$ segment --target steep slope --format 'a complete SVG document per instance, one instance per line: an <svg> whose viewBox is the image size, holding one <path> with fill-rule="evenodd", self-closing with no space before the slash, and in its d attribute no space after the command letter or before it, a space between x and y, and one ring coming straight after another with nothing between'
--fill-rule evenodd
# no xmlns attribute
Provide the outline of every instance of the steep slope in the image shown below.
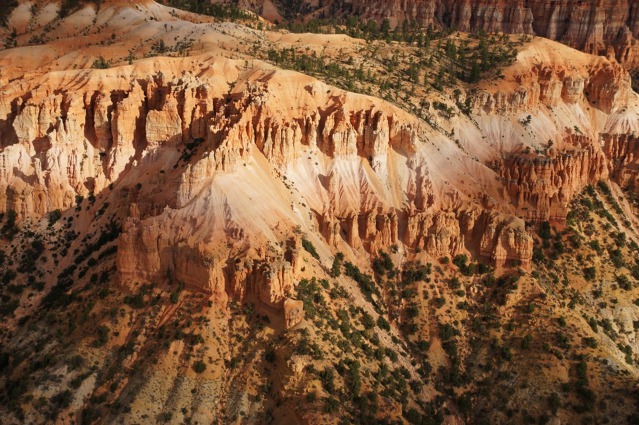
<svg viewBox="0 0 639 425"><path fill-rule="evenodd" d="M636 167L639 100L622 65L539 38L520 46L515 61L496 78L472 87L457 80L451 88L433 91L425 84L403 81L405 89L424 96L420 118L380 99L339 89L312 77L264 62L273 52L290 51L296 57L323 51L327 57L345 57L344 68L369 63L367 46L379 54L412 52L410 45L365 42L338 35L301 35L257 30L259 22L248 18L247 26L181 12L150 2L112 2L84 6L61 20L56 4L21 5L12 17L19 47L0 52L0 183L2 292L0 368L3 372L0 415L6 423L45 422L368 423L512 423L591 420L633 421L632 386L637 377L637 243ZM398 89L397 104L410 104L410 98Z"/></svg>

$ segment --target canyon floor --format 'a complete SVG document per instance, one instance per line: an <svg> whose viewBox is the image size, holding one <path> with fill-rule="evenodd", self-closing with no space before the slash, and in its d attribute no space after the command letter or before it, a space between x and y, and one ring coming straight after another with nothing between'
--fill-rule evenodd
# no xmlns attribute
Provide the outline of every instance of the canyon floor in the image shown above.
<svg viewBox="0 0 639 425"><path fill-rule="evenodd" d="M325 26L312 33L294 33L234 7L215 8L216 16L200 15L149 1L54 2L17 1L0 30L0 168L0 423L385 424L622 424L639 423L639 96L633 91L630 72L612 58L589 55L553 41L534 36L457 32L441 28L411 29L402 39L362 24Z"/></svg>

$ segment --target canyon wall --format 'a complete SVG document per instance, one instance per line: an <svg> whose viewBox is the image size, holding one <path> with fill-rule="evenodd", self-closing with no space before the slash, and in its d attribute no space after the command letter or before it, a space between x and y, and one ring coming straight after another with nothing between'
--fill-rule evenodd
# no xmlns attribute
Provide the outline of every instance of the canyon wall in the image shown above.
<svg viewBox="0 0 639 425"><path fill-rule="evenodd" d="M467 32L480 31L535 35L558 41L585 52L597 55L613 56L628 69L639 69L639 4L631 0L595 0L591 1L573 0L519 0L513 1L491 0L399 0L388 1L374 0L336 0L322 4L305 0L295 11L284 6L278 9L273 2L261 0L241 1L241 6L251 9L272 21L282 21L285 15L297 19L309 19L313 17L331 18L340 15L344 16L353 15L365 20L372 19L380 22L387 18L394 27L405 21L414 22L423 27L443 25L456 30Z"/></svg>
<svg viewBox="0 0 639 425"><path fill-rule="evenodd" d="M501 158L490 161L486 164L500 176L504 196L516 210L515 214L527 220L540 221L564 221L570 201L588 185L611 178L621 185L632 185L634 162L634 134L637 130L637 117L629 112L636 101L628 73L619 63L598 57L570 56L570 49L540 38L522 52L516 64L508 69L500 86L483 85L471 98L471 104L481 129L501 144ZM493 129L500 116L503 122L497 133Z"/></svg>
<svg viewBox="0 0 639 425"><path fill-rule="evenodd" d="M454 0L450 1L434 0L362 1L354 0L353 5L354 12L363 17L377 20L390 19L394 25L406 20L414 21L423 26L442 24L454 29L467 32L483 30L489 32L500 32L518 34L532 34L562 42L585 52L600 55L614 54L618 61L628 68L637 68L639 64L639 4L630 0L598 0L590 1L568 0L557 1L541 0L522 0L512 1L490 0Z"/></svg>
<svg viewBox="0 0 639 425"><path fill-rule="evenodd" d="M610 175L626 186L634 182L635 142L613 131L597 144L598 129L565 130L560 123L553 124L563 133L555 146L535 153L518 151L515 137L488 166L479 165L477 172L497 182L492 201L474 175L469 182L459 181L450 156L463 165L467 155L451 142L425 143L439 134L409 114L379 100L342 91L296 73L260 68L239 73L233 61L222 60L210 66L211 75L197 75L178 66L163 72L147 69L148 63L100 72L119 75L113 88L104 85L101 78L88 79L81 90L70 90L61 79L42 84L25 96L28 87L16 87L2 98L0 113L3 149L0 153L0 209L15 211L24 218L75 208L78 196L98 195L125 224L118 245L117 265L122 284L131 288L142 282L179 282L187 289L205 293L222 304L230 298L255 301L283 312L287 324L300 319L300 307L290 298L301 269L300 239L309 238L318 249L324 267L334 251L373 255L394 245L433 259L470 253L500 266L513 262L530 268L533 240L523 220L563 220L571 198L584 187ZM525 58L506 74L518 89L479 90L471 103L487 134L502 119L537 109L540 117L565 107L580 114L589 109L603 117L620 115L632 97L628 75L619 64L583 55L583 64L543 66ZM519 126L515 118L500 127ZM573 123L573 115L561 119Z"/></svg>
<svg viewBox="0 0 639 425"><path fill-rule="evenodd" d="M159 73L112 88L86 82L82 90L68 90L62 85L43 85L24 100L19 91L3 99L3 149L0 153L0 209L16 211L21 218L40 216L57 209L74 209L77 197L94 194L125 222L118 244L118 268L123 285L132 287L141 282L179 282L189 290L203 292L222 303L230 297L257 301L266 306L286 310L285 319L290 325L300 318L299 307L289 297L299 271L299 228L320 248L375 254L397 243L435 258L456 256L470 249L500 265L513 260L529 266L533 239L527 234L523 221L506 215L491 214L453 189L442 193L430 173L443 174L425 149L426 131L414 117L382 101L340 91L295 73L250 70L232 87L181 71L179 76ZM294 91L295 109L286 107ZM255 194L245 193L248 184L258 190ZM316 229L324 239L314 236Z"/></svg>
<svg viewBox="0 0 639 425"><path fill-rule="evenodd" d="M635 195L639 195L639 138L635 135L606 134L603 136L604 148L610 171L611 178L622 188Z"/></svg>
<svg viewBox="0 0 639 425"><path fill-rule="evenodd" d="M607 179L609 173L604 154L597 148L591 139L585 136L571 134L566 141L572 147L558 151L554 149L548 149L545 155L527 154L509 157L502 162L500 169L504 186L517 210L517 215L530 220L543 221L548 220L563 221L567 215L569 202L586 186L603 179Z"/></svg>
<svg viewBox="0 0 639 425"><path fill-rule="evenodd" d="M627 71L616 62L579 53L560 44L540 39L526 45L498 83L486 82L471 96L472 113L467 115L452 105L451 132L438 129L385 101L340 90L301 74L276 69L266 64L204 56L189 58L150 58L107 70L71 70L29 75L5 87L0 99L0 211L14 210L20 219L38 218L54 210L76 210L79 199L96 197L102 212L91 210L95 224L118 219L124 228L118 242L117 263L121 284L132 289L144 282L182 286L224 304L230 299L257 302L265 308L279 310L288 326L301 319L301 306L290 297L305 267L327 267L338 250L364 267L381 251L397 244L398 252L427 262L466 253L501 266L514 263L529 268L534 241L524 220L563 220L572 197L587 185L611 176L626 185L634 183L635 142L626 136L638 121L623 111L636 100ZM302 240L315 246L318 252L301 249ZM530 124L520 124L528 114L534 115ZM630 123L616 127L606 121Z"/></svg>
<svg viewBox="0 0 639 425"><path fill-rule="evenodd" d="M562 104L571 105L587 105L610 114L627 105L633 96L630 77L627 71L618 63L601 58L597 58L586 64L577 64L572 70L570 64L548 64L540 62L522 68L513 73L512 82L516 89L506 90L479 91L472 99L473 110L482 114L509 115L542 107L554 108ZM576 67L582 68L575 72ZM532 55L533 60L538 58Z"/></svg>

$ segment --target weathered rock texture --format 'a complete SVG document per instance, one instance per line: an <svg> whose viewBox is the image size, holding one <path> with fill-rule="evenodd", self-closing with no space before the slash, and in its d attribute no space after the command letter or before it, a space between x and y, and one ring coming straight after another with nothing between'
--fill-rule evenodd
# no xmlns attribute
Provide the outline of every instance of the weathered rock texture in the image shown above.
<svg viewBox="0 0 639 425"><path fill-rule="evenodd" d="M639 195L639 138L635 135L604 135L603 139L604 145L604 151L609 162L608 167L611 171L611 178L621 187L628 190L636 195Z"/></svg>
<svg viewBox="0 0 639 425"><path fill-rule="evenodd" d="M555 123L557 146L535 153L520 153L514 133L519 121L498 125L514 134L489 167L474 164L476 171L469 181L460 181L450 158L466 164L462 150L424 142L438 135L412 116L381 101L337 90L295 73L257 69L240 72L233 61L216 60L197 76L188 68L198 61L175 59L166 73L159 71L162 61L148 60L135 66L100 72L118 83L105 87L102 77L88 77L80 90L68 90L63 80L46 83L24 96L27 87L14 87L3 96L0 112L3 149L0 153L0 209L17 211L20 217L40 216L52 210L75 208L76 196L101 195L127 218L118 244L118 268L123 285L131 286L141 282L179 282L190 290L204 293L222 304L230 298L255 301L266 308L279 309L289 327L301 320L300 307L290 299L300 272L300 234L305 234L325 254L337 251L372 254L396 244L436 259L469 252L501 266L513 260L528 268L532 255L532 238L525 229L524 220L563 220L572 197L587 185L613 174L624 185L634 184L635 140L619 133L623 125L608 125L605 144L597 143L601 119L589 121L570 113ZM619 122L632 95L627 74L620 66L604 59L583 58L571 65L538 65L534 50L507 73L507 81L500 89L480 90L472 101L482 128L489 137L498 120L536 109L541 117L557 109L592 112ZM477 176L502 183L486 193ZM568 129L560 123L579 120L592 128Z"/></svg>
<svg viewBox="0 0 639 425"><path fill-rule="evenodd" d="M474 110L489 114L509 114L527 110L532 110L541 106L553 108L562 104L573 105L580 105L585 104L609 114L628 104L630 99L633 95L630 76L618 63L601 58L597 58L584 65L580 72L571 71L569 64L563 65L559 63L552 64L540 62L525 67L525 71L515 73L512 82L518 87L514 90L498 91L493 93L481 92L473 98Z"/></svg>
<svg viewBox="0 0 639 425"><path fill-rule="evenodd" d="M632 92L629 75L618 63L599 57L574 56L568 59L569 49L564 47L557 49L546 41L535 41L531 47L521 53L516 64L507 71L503 84L499 88L487 84L472 97L471 101L480 126L501 148L501 158L486 163L500 175L504 196L514 206L516 215L527 220L554 220L561 221L565 218L570 200L586 186L611 177L623 185L631 185L633 180L634 148L633 139L638 123L636 116L629 112L636 101L636 94ZM502 123L495 132L495 121L502 117ZM543 55L548 55L551 60L543 61Z"/></svg>
<svg viewBox="0 0 639 425"><path fill-rule="evenodd" d="M537 35L561 42L588 53L600 55L614 55L618 61L628 68L639 68L639 4L631 0L595 0L591 1L573 0L518 0L514 1L492 0L413 0L375 1L364 0L342 1L338 0L318 5L314 2L302 2L306 6L289 12L280 11L284 14L296 17L309 16L323 16L330 17L340 14L347 15L352 14L365 19L383 20L388 18L392 25L398 25L405 21L415 22L421 26L444 25L465 32L484 30L490 32ZM253 1L243 3L268 19L281 18L281 13L273 14L273 3L265 1Z"/></svg>
<svg viewBox="0 0 639 425"><path fill-rule="evenodd" d="M513 156L504 160L501 169L501 175L505 188L518 210L518 215L527 219L536 220L562 220L567 216L569 201L587 185L608 178L608 170L603 152L595 148L593 141L584 136L570 135L566 142L575 147L557 152L550 149L545 156L538 156L534 154Z"/></svg>
<svg viewBox="0 0 639 425"><path fill-rule="evenodd" d="M432 0L394 1L386 2L354 1L354 11L365 17L377 19L391 19L395 24L407 19L425 26L441 23L461 31L479 31L532 34L559 41L589 53L601 55L613 54L623 64L629 68L636 68L639 64L639 4L629 0L601 0L589 1L567 0L560 1L536 0L503 1L497 0L455 0L451 1Z"/></svg>
<svg viewBox="0 0 639 425"><path fill-rule="evenodd" d="M639 129L639 120L627 108L637 107L627 71L616 62L583 54L556 43L539 39L525 47L499 84L482 84L472 99L472 118L459 113L451 123L459 136L457 142L411 115L379 99L344 92L297 73L210 56L148 59L108 70L63 71L26 77L4 87L0 101L0 211L16 210L20 219L76 208L77 197L100 196L104 217L116 217L124 223L118 246L117 266L122 285L132 288L142 282L179 283L222 304L231 299L250 301L280 312L289 327L303 318L299 304L290 299L303 270L300 260L316 262L300 246L302 238L315 244L323 267L338 250L357 261L397 245L403 252L428 261L468 253L502 266L513 261L529 268L533 242L523 220L563 220L571 197L587 185L611 175L625 185L633 184L636 146L629 134ZM520 124L531 113L530 124Z"/></svg>
<svg viewBox="0 0 639 425"><path fill-rule="evenodd" d="M379 99L341 91L302 74L286 71L250 59L249 49L264 33L228 23L187 24L153 2L102 1L99 14L91 6L51 28L52 38L66 29L74 39L0 52L0 211L16 210L22 231L9 240L11 229L1 229L6 269L21 272L14 277L3 271L3 280L15 279L2 295L2 397L11 403L1 404L3 423L44 423L98 419L105 423L216 422L317 424L341 418L351 403L323 417L325 398L333 392L310 371L358 369L343 356L359 359L361 374L336 374L337 391L364 399L371 393L388 394L370 405L382 422L402 422L406 406L450 411L445 423L462 423L455 400L440 396L439 379L406 393L392 390L403 375L407 382L422 382L422 373L432 370L486 377L486 382L502 383L491 402L469 386L477 412L495 412L498 421L478 416L478 422L507 423L502 394L512 395L509 407L530 406L530 412L546 412L549 389L574 377L574 356L561 360L536 342L508 366L539 392L515 392L502 378L505 368L487 371L499 347L519 347L524 335L553 342L562 316L580 334L596 336L599 345L583 357L593 358L590 382L616 396L635 384L636 373L611 375L608 370L633 370L620 343L636 346L634 292L599 283L618 279L619 271L597 272L597 282L584 283L582 270L570 261L582 257L603 265L608 258L591 256L590 243L556 261L565 291L546 287L546 275L519 273L517 286L488 278L448 279L458 273L454 265L434 267L427 282L405 285L413 266L465 254L498 266L532 268L533 238L525 220L564 220L568 203L585 186L604 178L636 191L639 128L637 96L629 89L628 73L617 63L538 38L524 46L502 77L469 90L471 110L462 113L449 95L433 90L424 97L429 108L438 100L453 112L430 124ZM133 65L91 70L91 46L74 51L78 23L111 22L91 36L94 48L110 60L122 60L139 40L176 40L171 28L203 45L201 55L136 59ZM372 258L382 250L392 253L393 267L408 273L376 280L372 297L369 286L349 278L354 268L348 263L338 278L331 265L335 253L369 274ZM271 34L281 45L347 47L357 56L363 44L345 37ZM593 332L583 317L610 319L612 332ZM48 251L34 267L28 262L40 239ZM369 333L368 319L387 317L392 324ZM504 334L495 319L522 323ZM444 342L443 324L454 324L455 338ZM140 28L133 36L110 30L125 25ZM619 401L598 413L628 412ZM566 296L584 300L577 312L569 308ZM459 364L449 352L448 343L459 342ZM39 21L22 5L22 23ZM13 317L5 300L22 298ZM45 213L62 209L59 220L49 224ZM388 364L392 379L376 382ZM361 398L350 387L361 376ZM368 341L382 350L371 356ZM594 284L605 296L591 297Z"/></svg>
<svg viewBox="0 0 639 425"><path fill-rule="evenodd" d="M299 269L299 238L293 232L296 227L312 234L318 228L328 248L364 250L372 254L397 243L423 251L432 257L453 256L480 245L478 252L500 264L513 259L529 264L532 242L521 221L497 215L471 221L456 190L442 196L430 176L431 166L422 141L426 135L416 119L384 103L332 89L312 79L288 73L255 71L244 74L231 92L206 77L196 77L186 72L177 77L159 73L109 89L89 81L81 91L69 91L57 86L41 88L23 102L17 93L4 97L4 147L0 155L0 208L17 211L20 217L40 216L52 210L74 208L77 195L106 194L109 203L129 211L119 244L118 267L124 285L148 281L181 282L187 289L204 292L222 303L231 297L281 309L288 304L286 319L290 325L300 317L290 299ZM295 109L281 109L295 92ZM481 206L474 205L475 217L485 216ZM246 184L256 187L257 193L246 192Z"/></svg>

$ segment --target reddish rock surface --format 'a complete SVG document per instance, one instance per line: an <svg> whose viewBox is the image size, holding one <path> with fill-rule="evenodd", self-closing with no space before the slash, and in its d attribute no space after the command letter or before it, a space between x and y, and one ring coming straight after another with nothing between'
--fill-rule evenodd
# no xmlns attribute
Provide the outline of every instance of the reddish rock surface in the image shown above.
<svg viewBox="0 0 639 425"><path fill-rule="evenodd" d="M352 2L330 1L319 5L309 1L303 2L302 7L287 13L298 18L325 17L354 14L364 19L389 20L392 25L398 25L405 21L411 21L425 27L443 25L461 31L481 31L536 35L561 42L588 53L600 55L613 56L628 69L639 68L639 4L631 0L595 0L591 1L573 0L517 0L513 1L491 0L353 0ZM277 12L272 2L265 0L248 0L241 3L243 7L250 8L268 19L282 21L283 11Z"/></svg>
<svg viewBox="0 0 639 425"><path fill-rule="evenodd" d="M462 31L479 31L533 34L562 42L589 53L604 55L613 53L619 62L630 68L639 67L639 4L629 0L601 0L589 1L567 0L558 1L540 0L523 0L513 1L491 0L450 0L360 1L354 0L353 9L363 17L381 20L387 18L396 24L404 20L415 21L424 26L435 25L441 22L450 27Z"/></svg>

